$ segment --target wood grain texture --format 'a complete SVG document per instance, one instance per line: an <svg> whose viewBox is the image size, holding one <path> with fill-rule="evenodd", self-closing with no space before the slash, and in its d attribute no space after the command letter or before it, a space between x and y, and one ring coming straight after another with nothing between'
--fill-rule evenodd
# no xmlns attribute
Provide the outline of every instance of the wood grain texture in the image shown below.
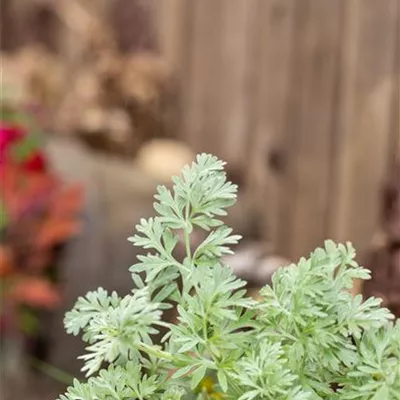
<svg viewBox="0 0 400 400"><path fill-rule="evenodd" d="M157 3L159 7L156 7L156 22L158 30L160 49L169 64L178 70L182 65L181 59L182 55L185 50L185 42L189 39L185 24L186 14L189 5L187 1L183 0L162 0Z"/></svg>
<svg viewBox="0 0 400 400"><path fill-rule="evenodd" d="M223 9L221 25L221 41L220 45L221 59L218 68L218 79L221 96L219 100L219 125L216 133L221 136L220 147L218 152L222 158L226 159L234 169L243 168L247 162L246 143L249 135L251 112L253 105L252 78L256 78L253 69L255 63L254 42L256 38L254 22L258 9L258 0L221 0Z"/></svg>
<svg viewBox="0 0 400 400"><path fill-rule="evenodd" d="M345 40L349 47L344 55L341 73L342 78L339 99L340 106L337 117L339 121L334 142L335 146L334 171L332 196L334 196L331 209L330 231L333 238L339 240L351 239L357 248L363 252L371 239L377 225L378 211L378 200L383 176L387 168L390 149L390 112L395 91L394 78L396 31L398 2L394 0L386 0L378 3L371 1L356 1L346 3L347 11L347 28Z"/></svg>
<svg viewBox="0 0 400 400"><path fill-rule="evenodd" d="M286 108L291 95L290 76L295 37L294 38L295 0L283 0L266 1L260 0L258 4L258 12L256 22L258 30L256 59L254 85L254 102L252 128L247 138L247 148L246 155L251 154L251 158L247 156L246 175L249 195L253 200L253 204L262 219L262 225L266 227L263 235L266 239L274 244L275 249L281 252L286 252L285 243L278 239L286 235L286 226L280 222L284 215L284 209L287 205L285 193L285 189L288 184L287 164L289 156L287 146L290 139L287 134L285 118Z"/></svg>
<svg viewBox="0 0 400 400"><path fill-rule="evenodd" d="M400 140L399 125L399 0L233 0L194 0L185 3L189 11L184 13L171 9L167 18L185 25L190 37L180 49L179 73L182 77L182 105L181 116L182 136L198 151L206 150L222 157L244 172L247 194L265 219L265 235L282 255L292 258L304 255L326 238L352 241L361 252L367 247L377 226L378 198L381 179L391 163Z"/></svg>
<svg viewBox="0 0 400 400"><path fill-rule="evenodd" d="M337 77L336 73L336 63L340 41L342 1L316 1L312 0L307 3L304 19L304 25L299 29L298 34L301 38L302 42L293 76L294 82L299 81L300 83L297 89L299 92L293 115L287 118L293 118L290 134L297 139L297 147L292 157L293 161L291 166L294 177L294 183L289 197L293 200L293 211L291 222L290 256L296 258L302 255L306 255L318 245L322 244L325 237L325 221L328 213L327 206L329 195L330 141L331 125L334 119L333 108L334 92Z"/></svg>

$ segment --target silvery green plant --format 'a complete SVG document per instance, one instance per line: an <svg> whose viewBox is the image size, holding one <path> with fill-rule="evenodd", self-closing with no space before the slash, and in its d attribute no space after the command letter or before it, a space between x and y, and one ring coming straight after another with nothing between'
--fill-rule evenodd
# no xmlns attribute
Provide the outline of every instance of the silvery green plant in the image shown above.
<svg viewBox="0 0 400 400"><path fill-rule="evenodd" d="M147 254L138 256L138 263L130 268L135 288L125 297L99 289L80 298L64 319L67 332L76 335L81 332L87 345L83 369L90 378L85 382L76 381L59 400L135 400L222 399L246 400L261 399L309 400L320 399L354 399L373 400L400 399L400 324L391 322L392 317L388 310L380 307L380 300L373 298L363 301L360 295L354 297L349 293L355 279L369 279L369 272L356 264L354 250L350 244L335 244L330 241L312 253L309 259L302 258L298 264L279 269L273 276L272 284L260 290L261 300L256 301L246 296L245 282L235 277L230 268L221 261L239 239L220 219L227 214L225 209L235 203L237 187L226 180L223 162L210 155L200 154L191 166L185 166L180 177L174 177L172 192L164 186L158 187L154 207L158 214L156 218L142 219L136 227L136 234L128 240L146 250ZM191 240L192 231L199 228L208 232L204 241L192 252ZM162 311L177 306L178 320L175 324L162 321ZM186 257L182 260L173 257L180 235L184 238ZM158 346L154 338L161 326L168 331ZM206 377L213 379L214 387L202 385Z"/></svg>

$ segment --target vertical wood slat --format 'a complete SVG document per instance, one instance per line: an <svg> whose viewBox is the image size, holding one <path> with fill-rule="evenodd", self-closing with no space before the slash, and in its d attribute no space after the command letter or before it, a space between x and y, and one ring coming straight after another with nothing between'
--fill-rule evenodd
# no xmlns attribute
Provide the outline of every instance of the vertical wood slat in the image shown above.
<svg viewBox="0 0 400 400"><path fill-rule="evenodd" d="M220 37L219 33L220 17L220 9L221 3L208 0L191 2L190 12L192 16L192 42L188 50L191 54L190 61L187 66L187 81L183 83L183 93L184 103L182 109L182 129L186 138L196 151L204 151L204 143L210 143L211 138L214 144L218 142L218 138L212 138L212 128L217 110L213 110L216 100L215 96L218 95L218 83L216 80L215 69L219 62L219 49Z"/></svg>
<svg viewBox="0 0 400 400"><path fill-rule="evenodd" d="M295 0L275 0L269 1L259 0L258 15L255 22L258 26L257 46L258 56L254 70L256 76L254 80L255 98L253 132L248 138L247 162L247 176L249 196L254 199L253 204L258 212L263 212L261 225L266 228L263 233L275 246L277 251L284 252L285 250L279 240L280 233L285 227L281 224L280 213L283 197L283 190L282 186L286 184L285 158L284 153L288 140L285 134L285 109L290 93L289 83L291 59L293 51L293 35L295 11Z"/></svg>
<svg viewBox="0 0 400 400"><path fill-rule="evenodd" d="M255 13L256 0L250 0L245 2L241 0L222 0L215 2L206 1L193 3L192 9L193 17L194 41L191 49L192 53L188 84L186 88L184 122L183 129L190 141L197 151L211 151L210 146L217 155L226 159L234 166L241 163L243 156L242 149L245 143L247 130L249 112L248 107L250 103L248 81L249 73L252 64L250 50L253 37L251 24Z"/></svg>
<svg viewBox="0 0 400 400"><path fill-rule="evenodd" d="M182 54L185 50L185 42L188 38L185 29L185 13L188 7L188 2L184 0L161 0L156 8L157 14L155 20L157 28L158 26L159 43L160 49L166 60L173 68L179 69L181 66L181 60Z"/></svg>
<svg viewBox="0 0 400 400"><path fill-rule="evenodd" d="M393 83L394 87L393 96L392 113L390 129L391 135L391 140L389 147L391 150L389 154L388 167L391 171L394 165L394 161L400 156L400 1L397 4L397 17L395 37L396 37L395 51L394 62L394 74Z"/></svg>
<svg viewBox="0 0 400 400"><path fill-rule="evenodd" d="M357 75L357 68L359 25L359 6L356 0L347 4L344 13L343 40L339 63L340 77L338 84L338 117L333 130L335 137L333 144L333 156L332 160L333 164L331 174L331 184L333 195L330 199L330 213L328 217L328 231L331 238L337 240L341 240L340 230L344 223L342 215L338 215L339 210L343 208L343 199L347 197L347 193L350 187L349 175L348 172L351 168L351 152L345 141L349 123L354 117L355 92L352 84L355 80Z"/></svg>
<svg viewBox="0 0 400 400"><path fill-rule="evenodd" d="M289 68L290 76L289 81L290 93L284 106L284 143L286 164L284 178L280 186L280 192L279 227L277 241L277 248L280 254L290 257L292 256L292 248L293 236L291 231L293 219L296 194L297 176L295 165L299 142L299 135L297 129L297 124L300 117L300 107L302 95L304 63L298 62L301 60L303 35L307 21L307 17L309 2L307 0L300 2L295 1L293 34L293 41Z"/></svg>
<svg viewBox="0 0 400 400"><path fill-rule="evenodd" d="M391 103L394 88L394 65L397 11L398 4L397 0L385 0L378 3L371 0L347 2L348 23L356 26L350 27L344 40L355 45L356 56L350 69L345 63L342 67L343 83L340 95L340 102L343 106L338 115L340 122L336 140L336 154L334 167L337 172L332 192L335 199L331 212L331 235L337 240L351 239L361 251L365 250L376 226L378 217L380 185L386 170L389 152L389 127ZM376 91L376 89L384 78L388 81Z"/></svg>
<svg viewBox="0 0 400 400"><path fill-rule="evenodd" d="M219 99L219 122L217 134L221 136L219 155L229 161L232 167L242 167L246 161L247 155L243 150L246 144L246 140L249 134L249 120L251 116L252 99L251 84L250 80L254 63L253 44L255 37L255 30L254 21L257 11L257 0L220 0L223 8L221 30L221 42L220 46L221 56L221 63L218 68L218 80L220 84L221 97Z"/></svg>
<svg viewBox="0 0 400 400"><path fill-rule="evenodd" d="M299 73L301 77L295 75L295 79L301 79L300 94L300 100L296 107L299 111L294 117L293 128L293 135L297 135L297 147L292 166L295 170L296 177L291 198L294 202L293 207L290 248L290 257L296 258L307 254L318 245L323 243L325 236L325 221L328 213L327 206L329 195L330 149L330 128L334 119L333 110L334 91L336 83L336 63L340 40L342 1L322 0L318 1L310 0L308 6L303 31L299 32L303 43L302 50L296 63L300 65Z"/></svg>
<svg viewBox="0 0 400 400"><path fill-rule="evenodd" d="M154 20L157 27L159 50L171 68L174 77L175 93L179 95L175 107L176 129L175 136L190 142L187 128L190 124L188 121L187 115L191 106L192 96L193 98L190 82L192 75L191 67L193 63L193 41L195 30L193 25L194 17L194 3L183 0L157 0L155 10L156 14Z"/></svg>

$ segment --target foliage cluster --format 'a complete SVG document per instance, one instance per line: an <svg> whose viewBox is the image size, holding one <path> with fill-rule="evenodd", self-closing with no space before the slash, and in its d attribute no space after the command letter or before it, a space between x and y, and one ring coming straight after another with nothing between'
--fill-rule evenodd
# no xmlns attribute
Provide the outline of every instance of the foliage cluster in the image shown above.
<svg viewBox="0 0 400 400"><path fill-rule="evenodd" d="M36 334L39 328L40 322L37 314L37 310L53 308L59 304L60 298L54 265L61 246L80 230L80 224L77 216L82 206L82 189L75 185L67 186L50 170L41 140L41 133L34 123L30 113L10 107L2 107L0 130L0 235L0 267L2 308L1 313L1 333L21 328L24 333Z"/></svg>
<svg viewBox="0 0 400 400"><path fill-rule="evenodd" d="M223 162L210 155L201 154L193 164L184 168L181 176L173 178L174 185L172 191L163 186L159 186L154 206L159 216L141 221L136 227L137 233L128 240L147 250L130 269L136 288L125 297L99 289L79 299L73 309L65 317L67 332L76 335L83 330L83 340L88 343L83 369L90 378L84 384L77 380L59 400L132 399L148 400L209 399L229 399L242 400L265 399L305 400L330 399L368 399L373 400L400 399L400 323L392 324L389 311L380 307L380 300L373 298L362 301L361 296L352 297L350 290L355 279L369 279L369 272L354 262L355 252L351 245L337 245L330 241L297 264L280 269L274 274L272 286L261 289L261 301L246 297L245 282L235 277L230 268L221 262L221 257L232 252L231 248L240 238L220 220L226 213L225 209L235 203L237 187L226 180ZM195 251L191 251L190 236L195 228L205 229L209 234ZM162 311L175 305L179 313L178 322L172 325L161 320ZM187 256L181 262L173 256L179 233L183 233ZM162 325L169 329L160 346L152 339Z"/></svg>

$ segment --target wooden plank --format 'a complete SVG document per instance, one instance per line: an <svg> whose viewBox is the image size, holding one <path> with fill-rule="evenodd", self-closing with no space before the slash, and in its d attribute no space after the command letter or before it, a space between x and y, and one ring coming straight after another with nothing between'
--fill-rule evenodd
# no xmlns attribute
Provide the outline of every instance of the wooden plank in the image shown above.
<svg viewBox="0 0 400 400"><path fill-rule="evenodd" d="M190 57L185 66L189 71L182 88L184 97L182 110L183 128L185 135L197 151L207 151L212 152L230 162L233 166L240 164L244 157L243 148L248 128L249 112L248 108L250 93L248 83L252 62L253 21L255 14L257 0L244 1L240 0L224 0L216 1L207 0L192 2L192 39L190 51Z"/></svg>
<svg viewBox="0 0 400 400"><path fill-rule="evenodd" d="M191 2L192 38L187 65L186 79L182 86L183 103L182 108L182 128L184 136L197 152L206 150L210 151L211 146L216 146L220 138L214 137L213 122L218 114L215 106L218 102L218 82L214 67L218 64L220 49L219 30L221 18L221 2L209 0Z"/></svg>
<svg viewBox="0 0 400 400"><path fill-rule="evenodd" d="M247 161L247 154L243 150L246 146L250 120L253 95L251 84L252 70L255 59L254 54L254 40L260 40L255 35L255 20L257 13L258 0L220 0L222 8L222 17L220 29L221 40L220 47L220 63L216 66L219 86L218 101L214 106L218 107L218 118L215 132L222 137L218 151L221 157L228 161L231 167L240 170Z"/></svg>
<svg viewBox="0 0 400 400"><path fill-rule="evenodd" d="M328 227L328 234L332 239L340 241L346 240L344 232L344 220L345 214L342 210L346 207L346 203L349 197L348 192L350 188L351 152L346 140L346 133L349 129L351 122L354 117L355 89L353 83L356 79L357 67L360 16L360 5L358 1L352 1L345 5L344 16L342 48L339 57L339 73L338 92L337 121L333 129L334 139L332 143L333 160L331 174L331 183L332 193L329 206Z"/></svg>
<svg viewBox="0 0 400 400"><path fill-rule="evenodd" d="M398 0L385 0L378 2L371 0L346 2L346 12L347 26L344 39L345 47L342 55L341 82L339 97L338 124L335 131L334 166L335 170L332 182L332 198L329 229L330 235L337 240L351 240L362 253L368 245L377 226L379 206L379 196L382 179L386 170L389 151L389 126L391 102L394 88L393 71L395 52ZM382 85L384 78L388 80ZM346 57L355 57L350 60Z"/></svg>
<svg viewBox="0 0 400 400"><path fill-rule="evenodd" d="M194 136L189 134L189 129L190 125L187 114L192 104L192 87L191 83L192 75L193 56L194 52L193 46L195 29L193 22L195 17L194 12L194 2L183 0L157 0L157 15L155 19L158 23L158 42L160 51L172 69L177 97L174 104L176 108L175 120L176 132L174 132L175 137L192 142Z"/></svg>
<svg viewBox="0 0 400 400"><path fill-rule="evenodd" d="M295 157L297 153L298 143L298 134L296 125L300 115L300 107L298 106L301 100L303 63L300 62L302 53L303 41L303 32L308 21L307 17L308 9L308 0L304 1L294 1L294 11L292 34L292 41L289 70L289 92L284 109L284 124L283 128L284 136L284 149L283 158L285 162L284 177L282 177L280 187L278 218L279 218L279 226L277 238L277 249L280 254L290 259L292 258L291 247L292 234L291 233L294 209L296 173L294 165Z"/></svg>
<svg viewBox="0 0 400 400"><path fill-rule="evenodd" d="M390 172L394 166L395 160L400 157L400 1L397 4L397 15L396 30L395 34L396 36L396 40L394 62L394 87L392 103L391 114L391 122L390 129L391 135L389 147L390 151L389 158L389 163L388 168Z"/></svg>
<svg viewBox="0 0 400 400"><path fill-rule="evenodd" d="M285 109L289 96L290 88L289 84L294 38L293 34L295 11L295 0L276 0L266 1L260 0L258 4L257 29L255 63L253 83L253 87L255 102L253 106L253 125L248 136L247 164L245 168L247 173L248 195L251 200L250 205L254 207L261 221L262 235L275 250L285 254L285 242L279 242L280 232L285 227L281 222L281 216L280 211L283 192L282 186L285 185L286 174L285 165L285 151L288 139L285 134Z"/></svg>
<svg viewBox="0 0 400 400"><path fill-rule="evenodd" d="M183 54L182 53L186 50L185 46L185 42L188 38L185 26L186 13L188 5L188 2L184 0L157 0L156 14L157 13L156 19L158 27L158 39L160 50L170 65L178 71L182 65L181 62Z"/></svg>
<svg viewBox="0 0 400 400"><path fill-rule="evenodd" d="M341 27L341 15L342 1L333 2L329 0L312 0L303 3L302 7L306 6L305 15L305 22L299 34L302 39L302 48L298 58L295 62L294 84L299 80L301 85L294 90L300 90L295 105L297 109L292 117L290 134L297 137L297 143L290 167L292 176L290 192L287 199L293 202L291 219L287 222L291 235L289 239L289 256L294 259L307 254L324 240L327 211L326 207L329 193L330 145L330 132L333 119L333 101L336 82L336 67Z"/></svg>

